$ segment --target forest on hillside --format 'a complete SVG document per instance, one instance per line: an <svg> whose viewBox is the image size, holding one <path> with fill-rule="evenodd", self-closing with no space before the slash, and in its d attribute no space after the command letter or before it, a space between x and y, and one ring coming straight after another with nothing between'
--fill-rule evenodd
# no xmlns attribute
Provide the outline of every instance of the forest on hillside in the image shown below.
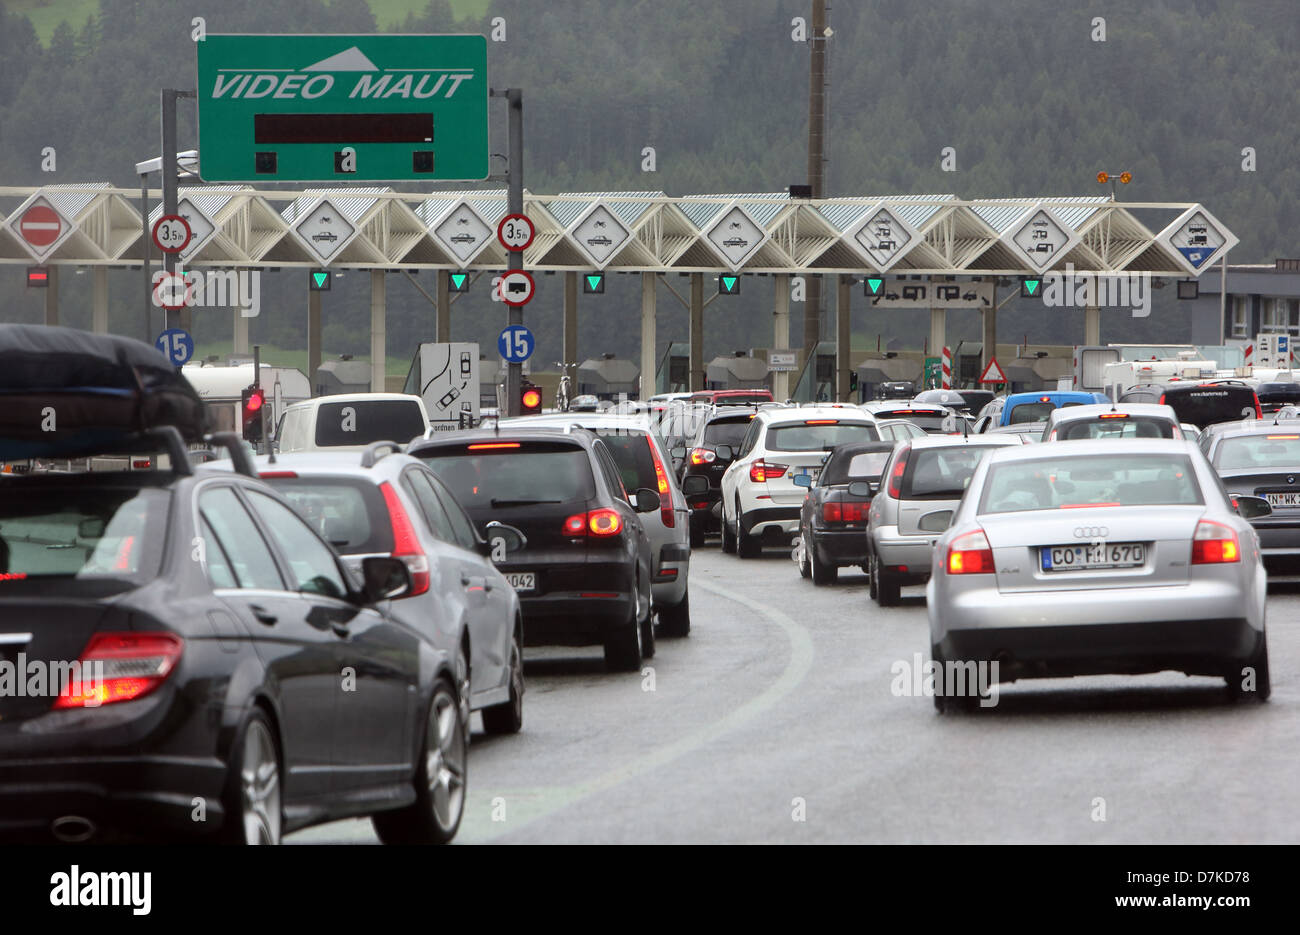
<svg viewBox="0 0 1300 935"><path fill-rule="evenodd" d="M963 197L1098 194L1097 170L1131 171L1134 181L1117 194L1125 201L1201 201L1239 235L1234 262L1265 262L1296 254L1300 85L1290 72L1300 45L1300 21L1294 0L1096 0L1085 5L1019 0L859 0L831 5L827 192L831 194L954 193ZM401 32L489 32L492 17L505 18L506 42L488 42L491 84L525 89L526 187L535 192L660 190L672 194L781 191L806 176L808 46L792 40L792 18L809 15L809 0L491 0L483 19L454 20L447 0L432 0ZM43 46L26 18L5 10L0 21L0 185L103 180L134 187L133 164L158 152L158 90L194 86L193 6L168 0L100 0L98 15L79 28L62 25ZM222 0L206 21L210 32L375 32L377 26L365 0ZM633 277L612 277L607 295L581 301L581 351L636 356L639 288ZM706 315L706 354L771 344L770 281L748 279L739 297L717 300ZM303 346L306 296L299 276L268 276L252 338L285 347ZM346 276L326 298L325 345L329 354L369 351L366 276ZM390 277L388 343L395 355L430 337L429 304L401 277ZM1002 314L1001 339L1074 344L1083 334L1079 315L1048 317L1042 305L1025 303ZM1186 315L1165 289L1148 319L1106 312L1103 335L1110 340L1167 340L1185 327ZM453 336L491 345L505 315L481 288L456 303ZM544 277L529 313L542 338L538 360L558 360L560 278ZM853 326L873 346L877 334L919 347L924 324L884 311L868 313L857 299ZM39 321L40 297L24 290L21 267L0 267L3 320ZM112 327L138 334L139 275L113 274ZM686 315L670 295L661 298L659 340L685 339ZM228 314L195 313L199 340L229 336ZM89 299L70 286L63 293L65 323L89 321ZM978 341L978 315L952 313L950 333ZM181 114L181 149L195 146L193 110ZM494 151L504 150L504 110L494 105ZM41 151L54 146L58 172L41 172ZM642 149L655 147L656 172L642 172ZM945 146L955 152L955 172L940 165Z"/></svg>

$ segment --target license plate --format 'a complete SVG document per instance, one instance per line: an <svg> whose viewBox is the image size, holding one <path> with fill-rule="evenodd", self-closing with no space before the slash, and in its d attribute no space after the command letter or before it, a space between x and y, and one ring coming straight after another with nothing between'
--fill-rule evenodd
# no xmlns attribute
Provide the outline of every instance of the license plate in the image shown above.
<svg viewBox="0 0 1300 935"><path fill-rule="evenodd" d="M1041 562L1043 571L1061 571L1135 567L1142 566L1145 561L1145 549L1142 543L1107 543L1109 544L1048 547L1041 548Z"/></svg>
<svg viewBox="0 0 1300 935"><path fill-rule="evenodd" d="M1273 507L1300 507L1300 492L1285 492L1283 493L1265 493L1264 496L1268 503Z"/></svg>
<svg viewBox="0 0 1300 935"><path fill-rule="evenodd" d="M529 573L506 573L505 576L510 585L517 591L531 591L536 589L535 573L527 572Z"/></svg>
<svg viewBox="0 0 1300 935"><path fill-rule="evenodd" d="M815 483L820 474L821 468L803 468L800 473L807 476L811 477Z"/></svg>

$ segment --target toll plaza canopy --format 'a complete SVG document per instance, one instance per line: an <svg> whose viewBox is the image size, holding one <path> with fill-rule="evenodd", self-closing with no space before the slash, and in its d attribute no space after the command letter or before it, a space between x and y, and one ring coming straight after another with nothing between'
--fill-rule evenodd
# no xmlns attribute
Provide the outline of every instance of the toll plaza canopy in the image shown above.
<svg viewBox="0 0 1300 935"><path fill-rule="evenodd" d="M1100 273L1140 272L1175 277L1196 277L1225 256L1238 239L1199 203L1116 202L1103 195L964 200L951 194L798 199L785 193L673 195L651 192L525 194L524 209L536 231L523 256L526 269L564 271L805 274L892 273L896 275L970 276L1074 271ZM503 269L508 257L495 232L508 203L505 189L403 193L386 187L262 190L247 186L214 185L179 189L179 211L191 229L191 239L180 257L187 267L244 267ZM160 253L146 238L139 208L140 191L93 184L0 188L0 263L131 266ZM154 190L148 227L161 215Z"/></svg>

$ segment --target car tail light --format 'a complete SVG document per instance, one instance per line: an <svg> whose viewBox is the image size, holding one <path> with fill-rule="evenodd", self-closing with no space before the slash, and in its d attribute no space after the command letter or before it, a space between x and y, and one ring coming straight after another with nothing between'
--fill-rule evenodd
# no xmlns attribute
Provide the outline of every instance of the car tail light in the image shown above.
<svg viewBox="0 0 1300 935"><path fill-rule="evenodd" d="M689 455L689 460L691 464L697 466L714 462L716 459L716 452L706 448L693 448Z"/></svg>
<svg viewBox="0 0 1300 935"><path fill-rule="evenodd" d="M1192 544L1192 564L1236 563L1240 561L1240 549L1236 533L1228 526L1208 520L1201 520L1196 527Z"/></svg>
<svg viewBox="0 0 1300 935"><path fill-rule="evenodd" d="M978 574L993 573L995 569L992 549L983 530L977 530L958 537L951 542L948 550L946 566L949 574Z"/></svg>
<svg viewBox="0 0 1300 935"><path fill-rule="evenodd" d="M473 451L478 450L511 449L516 449L520 447L520 443L516 442L496 442L492 443L483 443L471 444L467 446L467 450Z"/></svg>
<svg viewBox="0 0 1300 935"><path fill-rule="evenodd" d="M1263 415L1260 403L1257 396L1255 397L1255 401L1256 419L1262 419Z"/></svg>
<svg viewBox="0 0 1300 935"><path fill-rule="evenodd" d="M900 499L902 478L906 469L911 450L910 445L905 445L900 450L894 464L886 489L888 496L894 499Z"/></svg>
<svg viewBox="0 0 1300 935"><path fill-rule="evenodd" d="M564 525L565 534L571 536L584 536L589 534L600 537L607 537L617 535L623 530L623 519L617 511L609 508L600 508L595 510L572 515L566 518Z"/></svg>
<svg viewBox="0 0 1300 935"><path fill-rule="evenodd" d="M835 523L851 523L864 521L869 504L855 501L833 501L823 503L823 521L828 524Z"/></svg>
<svg viewBox="0 0 1300 935"><path fill-rule="evenodd" d="M769 480L782 477L788 469L787 465L768 463L761 458L751 464L749 475L752 482L763 483Z"/></svg>
<svg viewBox="0 0 1300 935"><path fill-rule="evenodd" d="M412 579L412 589L402 597L409 597L428 592L430 585L430 565L427 557L421 549L413 526L396 492L388 482L383 482L380 486L388 511L394 539L394 549L390 556L401 560L407 567Z"/></svg>
<svg viewBox="0 0 1300 935"><path fill-rule="evenodd" d="M259 477L263 479L295 479L299 476L293 471L266 471L264 472L259 472Z"/></svg>
<svg viewBox="0 0 1300 935"><path fill-rule="evenodd" d="M1129 418L1129 413L1104 413L1099 415L1099 419L1125 419Z"/></svg>
<svg viewBox="0 0 1300 935"><path fill-rule="evenodd" d="M649 436L646 436L646 443L650 450L653 461L658 491L661 501L661 521L666 528L675 528L675 510L667 474L655 446L650 440Z"/></svg>
<svg viewBox="0 0 1300 935"><path fill-rule="evenodd" d="M173 670L183 651L185 641L171 632L98 632L91 639L78 660L81 678L68 682L54 702L54 709L93 707L143 697L159 686ZM90 678L85 677L88 671L96 674Z"/></svg>
<svg viewBox="0 0 1300 935"><path fill-rule="evenodd" d="M134 459L132 462L132 469L149 469L151 465L150 459Z"/></svg>
<svg viewBox="0 0 1300 935"><path fill-rule="evenodd" d="M838 424L838 420L834 419L821 419L817 420L805 420L804 425L834 425Z"/></svg>

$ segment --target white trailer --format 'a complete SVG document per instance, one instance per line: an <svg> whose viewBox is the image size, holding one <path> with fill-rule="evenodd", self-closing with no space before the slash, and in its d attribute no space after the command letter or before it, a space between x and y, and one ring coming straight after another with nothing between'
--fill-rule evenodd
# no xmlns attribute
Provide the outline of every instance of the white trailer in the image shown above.
<svg viewBox="0 0 1300 935"><path fill-rule="evenodd" d="M1218 369L1213 361L1196 358L1194 352L1184 352L1178 358L1121 361L1105 365L1103 373L1104 391L1113 400L1118 400L1120 394L1138 384L1188 380L1213 379Z"/></svg>
<svg viewBox="0 0 1300 935"><path fill-rule="evenodd" d="M187 364L182 369L182 374L208 406L213 431L242 432L242 392L254 383L254 368L252 363L226 366L195 364ZM265 391L270 413L270 424L272 434L284 411L290 405L312 397L308 376L296 368L276 367L263 363L260 369L260 384Z"/></svg>

